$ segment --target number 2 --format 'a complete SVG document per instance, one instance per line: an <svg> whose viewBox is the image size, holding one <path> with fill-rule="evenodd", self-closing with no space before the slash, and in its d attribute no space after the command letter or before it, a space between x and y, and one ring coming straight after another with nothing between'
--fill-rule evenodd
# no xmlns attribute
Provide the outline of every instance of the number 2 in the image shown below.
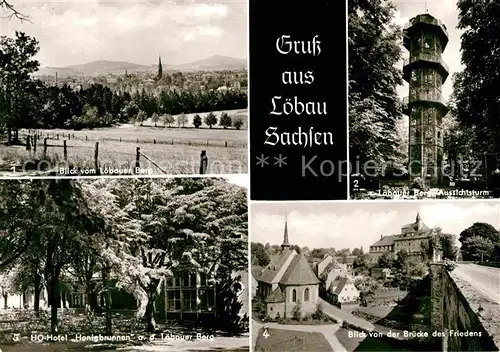
<svg viewBox="0 0 500 352"><path fill-rule="evenodd" d="M359 187L359 180L354 180L353 183L354 183L354 187Z"/></svg>

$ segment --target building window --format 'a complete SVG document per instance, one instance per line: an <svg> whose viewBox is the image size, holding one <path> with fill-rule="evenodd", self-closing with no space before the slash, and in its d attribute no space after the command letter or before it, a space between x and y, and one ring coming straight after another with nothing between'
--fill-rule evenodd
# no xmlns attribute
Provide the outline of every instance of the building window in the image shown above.
<svg viewBox="0 0 500 352"><path fill-rule="evenodd" d="M305 302L309 301L309 290L307 287L304 291L304 300Z"/></svg>
<svg viewBox="0 0 500 352"><path fill-rule="evenodd" d="M273 309L274 308L270 307L270 311L273 311Z"/></svg>
<svg viewBox="0 0 500 352"><path fill-rule="evenodd" d="M296 290L294 288L292 291L292 302L296 302L297 298Z"/></svg>
<svg viewBox="0 0 500 352"><path fill-rule="evenodd" d="M197 311L197 307L196 290L187 290L183 292L183 310L186 311Z"/></svg>
<svg viewBox="0 0 500 352"><path fill-rule="evenodd" d="M181 308L180 291L172 291L168 293L168 305L167 310L170 311L180 311Z"/></svg>

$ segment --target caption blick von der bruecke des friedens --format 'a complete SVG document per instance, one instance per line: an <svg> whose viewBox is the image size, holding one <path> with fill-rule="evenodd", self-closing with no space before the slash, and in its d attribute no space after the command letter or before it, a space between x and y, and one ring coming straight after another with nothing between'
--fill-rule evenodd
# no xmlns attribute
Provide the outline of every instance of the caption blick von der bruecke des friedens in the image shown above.
<svg viewBox="0 0 500 352"><path fill-rule="evenodd" d="M269 126L265 132L266 138L264 144L273 146L280 145L285 146L292 145L309 147L334 144L332 132L323 132L315 131L313 126L304 130L300 125L295 132L280 132L278 126ZM326 102L311 101L303 101L297 96L288 97L277 95L271 98L272 112L271 110L270 115L285 116L293 115L300 116L327 115L327 106ZM290 35L282 35L276 41L276 49L279 54L284 55L302 55L319 56L321 53L321 42L318 35L313 36L312 40L293 40ZM284 71L281 75L281 82L285 85L312 85L316 79L312 70L307 71Z"/></svg>

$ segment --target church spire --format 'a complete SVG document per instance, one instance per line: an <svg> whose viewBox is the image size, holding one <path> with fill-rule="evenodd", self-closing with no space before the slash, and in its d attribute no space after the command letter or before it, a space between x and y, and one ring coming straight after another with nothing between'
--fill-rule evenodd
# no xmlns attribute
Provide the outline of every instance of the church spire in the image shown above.
<svg viewBox="0 0 500 352"><path fill-rule="evenodd" d="M162 66L161 57L159 54L158 70L157 78L159 81L162 77L162 71L163 73Z"/></svg>
<svg viewBox="0 0 500 352"><path fill-rule="evenodd" d="M286 216L285 218L284 236L283 244L281 245L282 249L288 248L290 247L288 235L287 220Z"/></svg>
<svg viewBox="0 0 500 352"><path fill-rule="evenodd" d="M416 220L416 224L417 230L421 230L421 218L419 213L417 213Z"/></svg>

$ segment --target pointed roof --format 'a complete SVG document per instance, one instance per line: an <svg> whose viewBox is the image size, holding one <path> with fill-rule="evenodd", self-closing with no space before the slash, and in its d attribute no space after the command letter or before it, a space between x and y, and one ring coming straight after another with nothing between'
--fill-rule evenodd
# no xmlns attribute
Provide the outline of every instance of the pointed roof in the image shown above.
<svg viewBox="0 0 500 352"><path fill-rule="evenodd" d="M289 258L291 256L297 255L296 251L286 248L281 253L272 257L270 263L265 267L264 267L259 275L255 277L256 280L267 283L277 283L275 282L280 279L277 277L281 269L286 263L290 261Z"/></svg>
<svg viewBox="0 0 500 352"><path fill-rule="evenodd" d="M290 247L288 235L287 220L285 220L284 234L284 238L283 243L281 247L283 248L288 247Z"/></svg>
<svg viewBox="0 0 500 352"><path fill-rule="evenodd" d="M279 283L285 285L310 285L319 284L319 280L308 263L307 260L303 254L299 254L294 257L286 270Z"/></svg>
<svg viewBox="0 0 500 352"><path fill-rule="evenodd" d="M282 291L280 287L277 287L265 300L266 303L278 303L286 301Z"/></svg>

